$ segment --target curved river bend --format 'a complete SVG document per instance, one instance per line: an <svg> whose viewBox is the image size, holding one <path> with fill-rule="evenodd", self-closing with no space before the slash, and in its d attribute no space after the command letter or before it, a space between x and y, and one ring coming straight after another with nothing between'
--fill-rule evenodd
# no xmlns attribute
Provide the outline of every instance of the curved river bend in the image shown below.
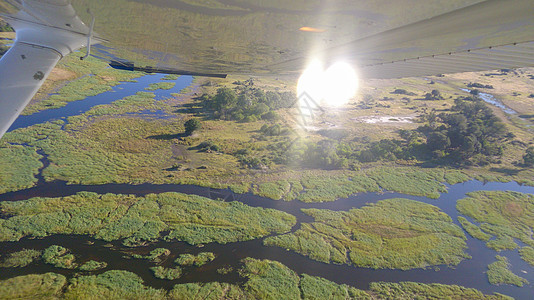
<svg viewBox="0 0 534 300"><path fill-rule="evenodd" d="M210 243L202 247L192 246L182 242L159 241L143 247L129 248L122 246L120 241L108 243L86 236L64 235L56 235L40 239L25 238L18 242L0 242L0 253L8 253L25 249L43 249L51 245L56 244L69 248L76 256L84 260L93 259L108 262L108 267L98 273L113 269L120 269L132 271L142 277L146 284L158 288L171 288L175 283L216 281L227 282L236 282L241 280L235 270L242 258L249 257L279 261L298 273L320 276L338 283L343 283L367 290L369 282L384 281L394 282L407 281L431 283L456 284L477 289L489 294L496 292L522 299L530 299L534 293L534 268L519 258L518 250L497 252L486 247L484 242L471 238L466 232L468 252L473 258L465 260L455 267L440 266L436 268L418 269L406 271L394 270L376 270L343 265L328 264L315 261L298 254L276 247L267 247L263 245L263 239L225 244ZM94 186L76 185L68 185L64 182L53 182L47 183L40 181L38 185L29 189L0 195L0 201L16 201L37 196L44 197L60 197L74 194L81 191L91 191L99 193L133 194L141 196L151 193L159 193L172 191L198 195L214 199L219 198L228 201L238 201L251 206L277 209L291 214L297 217L297 224L292 230L299 229L300 223L314 220L300 211L304 208L313 208L337 210L347 210L385 199L401 197L428 203L437 206L446 213L460 226L457 220L458 213L455 206L457 200L465 197L468 192L483 190L506 190L534 194L534 187L522 186L515 183L485 183L473 181L448 186L448 193L442 194L439 200L388 192L382 193L364 193L355 195L332 202L320 203L305 203L298 201L277 201L250 194L235 194L228 190L218 190L195 186L166 184L166 185L143 184L139 185L111 184ZM214 252L217 257L214 261L202 267L185 269L184 276L174 281L168 281L155 278L149 269L153 264L146 260L136 259L134 264L125 254L141 253L145 254L157 247L170 249L173 257L183 253ZM103 94L72 103L60 109L44 111L33 115L19 118L12 129L24 127L50 120L78 114L88 110L92 106L111 102L130 95L161 79L162 75L147 75L138 79L138 83L124 83ZM513 286L490 286L485 273L488 264L494 262L497 254L508 257L514 273L528 280L530 284L521 288ZM73 275L76 271L56 268L38 261L25 268L6 268L0 274L0 280L24 274L51 272ZM173 89L165 91L160 90L156 91L156 98L166 97L190 85L193 78L182 75ZM216 269L229 265L234 267L234 271L225 275L217 274ZM172 265L171 258L162 265Z"/></svg>

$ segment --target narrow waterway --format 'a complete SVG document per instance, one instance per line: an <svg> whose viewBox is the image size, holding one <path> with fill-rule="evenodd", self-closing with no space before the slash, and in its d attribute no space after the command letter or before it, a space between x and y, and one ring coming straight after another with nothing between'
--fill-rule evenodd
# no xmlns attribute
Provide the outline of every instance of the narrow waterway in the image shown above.
<svg viewBox="0 0 534 300"><path fill-rule="evenodd" d="M25 249L42 249L55 244L69 248L80 263L92 259L106 262L108 267L95 273L116 269L129 270L141 276L147 285L159 288L171 288L175 283L220 281L225 282L237 282L241 280L237 273L241 258L249 257L279 261L300 274L304 273L323 277L338 283L344 283L366 290L370 282L385 281L393 282L408 281L432 283L456 284L481 290L486 293L498 292L521 299L531 299L534 292L534 268L521 260L517 250L497 252L486 247L484 242L473 239L467 235L467 251L473 258L464 261L455 267L441 266L406 271L394 270L375 270L344 265L325 264L281 248L263 246L263 239L221 245L212 243L199 247L180 242L158 241L149 245L135 248L123 247L120 241L108 243L86 236L56 235L40 239L25 238L17 242L0 242L0 254L8 253ZM68 185L62 181L48 182L41 180L35 187L20 191L1 194L0 201L17 201L37 197L60 197L74 194L81 191L91 191L101 193L133 194L141 196L151 193L159 193L172 191L198 195L226 201L238 201L251 206L277 209L295 215L298 221L293 230L299 228L301 223L312 222L312 218L302 213L301 209L308 208L347 210L385 199L406 198L436 205L451 217L458 226L456 201L465 197L465 193L481 190L506 190L534 194L534 187L522 186L515 183L485 183L473 181L448 186L448 193L442 194L439 200L387 192L358 194L332 202L312 203L276 201L251 194L235 194L228 190L219 190L189 185L111 184L91 186L81 185ZM162 79L163 75L146 75L133 82L122 83L108 92L71 103L62 108L43 111L32 115L20 117L10 130L82 113L96 105L109 103L133 94ZM200 268L190 267L184 269L184 275L178 280L168 281L155 278L149 268L154 264L146 260L128 258L132 253L145 254L158 247L163 247L171 250L172 254L162 265L171 266L175 257L182 253L214 252L217 256L214 261ZM493 286L488 283L486 273L487 265L494 262L497 254L508 257L514 273L529 280L530 284L521 288L513 286ZM24 268L3 268L0 274L0 280L24 274L54 272L72 276L80 271L60 269L38 262ZM192 76L181 76L173 89L155 91L157 99L162 99L180 91L191 84ZM219 267L234 266L234 271L224 276L216 272Z"/></svg>
<svg viewBox="0 0 534 300"><path fill-rule="evenodd" d="M132 271L142 277L147 284L159 288L171 288L175 283L216 281L235 282L240 280L236 272L225 275L217 274L216 269L229 265L237 269L242 258L249 257L279 261L297 272L323 277L333 281L367 289L370 282L383 281L395 282L408 281L431 283L457 284L468 287L476 288L486 293L498 292L521 299L528 299L533 294L534 268L521 260L517 250L497 252L487 248L483 242L467 237L468 252L473 258L462 262L456 267L440 266L406 271L394 270L375 270L344 265L325 264L277 247L268 247L263 245L263 239L233 243L223 245L211 243L200 248L181 242L160 241L144 247L132 248L123 247L119 240L110 244L84 236L57 235L41 239L24 239L19 242L8 242L0 243L0 252L4 253L16 251L26 248L43 249L51 245L56 244L69 248L82 260L93 259L108 262L108 267L100 272L112 269L120 269ZM39 196L57 197L70 195L80 191L92 191L100 193L121 193L141 196L151 193L159 193L173 191L232 201L238 201L251 206L277 209L295 215L298 221L294 229L298 228L302 222L309 222L314 220L300 211L304 208L313 208L337 210L348 210L381 200L400 197L425 202L439 207L457 222L456 200L463 198L467 192L482 190L507 190L534 194L534 187L522 186L514 182L505 183L471 181L447 187L449 192L441 195L439 200L387 192L383 193L364 193L326 203L305 203L298 201L277 201L250 194L235 194L228 190L218 190L202 187L183 185L160 185L144 184L140 185L110 184L97 186L67 185L63 182L46 183L27 190L0 195L0 201L14 201ZM133 264L130 258L125 258L125 253L140 253L145 254L156 247L163 247L171 250L173 255L162 265L171 266L175 257L182 253L197 253L203 251L209 251L215 253L217 257L215 261L200 268L186 268L184 276L174 281L157 280L148 268L153 264L137 258ZM497 254L507 256L511 264L513 272L527 279L531 284L521 288L513 286L493 286L488 283L485 273L488 264L494 262ZM58 269L42 263L38 263L26 268L4 270L0 276L2 279L29 273L56 272L73 275L76 271Z"/></svg>
<svg viewBox="0 0 534 300"><path fill-rule="evenodd" d="M501 109L504 112L508 114L512 114L514 115L518 113L514 110L510 108L505 105L493 95L488 93L481 92L479 91L477 95L478 97L487 103L497 107ZM460 90L470 93L471 91L472 90L463 88Z"/></svg>
<svg viewBox="0 0 534 300"><path fill-rule="evenodd" d="M135 94L139 91L143 91L152 83L160 82L165 75L163 74L149 74L138 78L131 82L121 82L119 85L112 87L112 90L93 96L88 97L82 100L70 102L61 108L44 110L27 116L22 115L17 118L8 131L26 127L37 124L59 119L65 119L70 116L78 115L84 113L96 105L107 104ZM171 97L171 94L178 93L185 88L191 85L193 78L192 76L181 76L176 80L172 80L177 84L172 88L167 90L159 89L155 91L149 91L155 93L155 99L159 100Z"/></svg>

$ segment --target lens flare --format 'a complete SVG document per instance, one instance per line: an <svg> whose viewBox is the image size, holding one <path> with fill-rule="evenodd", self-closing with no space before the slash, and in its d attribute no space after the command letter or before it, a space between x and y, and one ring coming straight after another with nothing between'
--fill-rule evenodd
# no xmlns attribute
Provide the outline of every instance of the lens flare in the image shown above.
<svg viewBox="0 0 534 300"><path fill-rule="evenodd" d="M297 93L299 97L305 93L316 103L323 103L332 106L339 106L348 102L356 93L359 86L358 77L355 70L348 64L344 62L338 62L332 65L325 71L320 61L315 60L308 66L299 79L297 85Z"/></svg>
<svg viewBox="0 0 534 300"><path fill-rule="evenodd" d="M324 94L324 100L328 105L339 106L347 103L356 93L359 86L358 77L354 69L349 64L342 62L338 62L329 67L324 74L324 85L326 86Z"/></svg>
<svg viewBox="0 0 534 300"><path fill-rule="evenodd" d="M300 77L297 84L297 94L299 97L305 93L314 101L318 104L324 97L324 73L322 65L318 60L315 60L307 67Z"/></svg>

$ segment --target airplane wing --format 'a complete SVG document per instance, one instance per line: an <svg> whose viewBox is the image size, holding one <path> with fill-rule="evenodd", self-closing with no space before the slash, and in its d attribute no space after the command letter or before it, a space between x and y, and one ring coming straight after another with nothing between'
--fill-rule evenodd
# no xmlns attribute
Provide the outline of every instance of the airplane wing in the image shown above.
<svg viewBox="0 0 534 300"><path fill-rule="evenodd" d="M92 55L110 62L112 66L126 69L183 74L198 74L222 77L226 74L268 75L298 77L311 60L320 60L326 65L342 60L349 63L365 78L391 78L507 68L534 66L534 1L516 0L395 0L329 0L262 1L256 0L150 0L0 0L0 16L17 30L17 43L2 59L0 65L0 129L5 130L11 123L14 117L26 104L43 81L33 79L38 69L43 73L43 80L59 58L87 44L102 43L92 48ZM34 50L31 61L20 63L20 54L30 48ZM87 42L87 36L94 36L93 41ZM94 23L94 30L87 25Z"/></svg>

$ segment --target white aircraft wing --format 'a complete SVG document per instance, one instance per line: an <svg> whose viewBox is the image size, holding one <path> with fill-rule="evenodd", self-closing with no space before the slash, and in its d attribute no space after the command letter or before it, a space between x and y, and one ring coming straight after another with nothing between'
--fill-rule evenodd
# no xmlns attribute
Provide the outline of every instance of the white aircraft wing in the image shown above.
<svg viewBox="0 0 534 300"><path fill-rule="evenodd" d="M21 42L18 42L1 58L0 63L0 137L4 134L26 106L32 98L61 57L60 53L52 49L48 48L39 47Z"/></svg>
<svg viewBox="0 0 534 300"><path fill-rule="evenodd" d="M17 33L17 41L14 48L4 56L0 64L0 137L36 91L58 59L83 46L99 42L105 42L92 48L92 55L110 62L111 66L128 70L214 76L223 77L228 74L269 75L298 77L311 60L319 59L327 66L342 60L352 65L365 78L391 78L507 68L534 66L534 1L520 0L395 0L264 1L250 0L220 0L195 2L174 0L0 0L0 16L13 26ZM20 58L26 53L31 54L27 61Z"/></svg>
<svg viewBox="0 0 534 300"><path fill-rule="evenodd" d="M67 0L42 1L38 0L25 0L20 2L16 1L0 1L0 9L1 15L16 31L16 40L13 46L0 60L0 138L4 134L30 101L60 59L64 56L88 44L88 35L92 33L89 28L79 19L74 9ZM100 42L97 37L91 43Z"/></svg>

